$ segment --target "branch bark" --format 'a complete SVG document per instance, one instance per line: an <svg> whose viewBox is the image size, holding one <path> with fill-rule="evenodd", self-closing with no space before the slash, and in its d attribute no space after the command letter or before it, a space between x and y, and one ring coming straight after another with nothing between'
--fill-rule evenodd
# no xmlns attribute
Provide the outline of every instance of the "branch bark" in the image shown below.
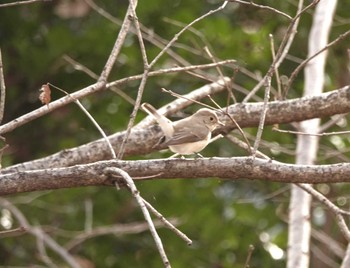
<svg viewBox="0 0 350 268"><path fill-rule="evenodd" d="M275 101L269 102L265 121L265 125L288 123L300 121L315 118L328 117L337 114L342 114L350 112L350 85L346 87L316 96L299 98L283 101ZM2 172L10 172L39 169L63 167L109 159L110 155L106 142L102 139L100 139L75 148L67 149L43 158L19 164L3 169ZM143 125L142 128L134 127L131 131L125 150L125 156L146 154L161 149L165 147L154 148L154 146L162 135L161 129L155 125ZM242 103L229 106L228 111L242 128L258 126L260 117L264 105L261 101L260 103ZM125 134L124 130L108 137L117 153ZM237 127L227 118L220 118L225 122L226 126L217 130L214 135L221 134L226 134L235 129Z"/></svg>
<svg viewBox="0 0 350 268"><path fill-rule="evenodd" d="M123 179L114 177L108 172L108 168L115 167L123 170L129 174L135 182L146 180L187 178L192 179L208 177L232 180L243 178L282 182L287 183L327 183L350 182L350 163L344 163L328 165L303 165L287 164L275 161L249 157L225 158L214 157L216 158L188 159L166 159L144 160L127 161L119 160L112 160L96 162L91 164L79 165L63 168L56 168L17 172L5 174L0 172L0 195L5 195L17 193L54 189L69 188L87 186L113 186L116 181L123 186Z"/></svg>

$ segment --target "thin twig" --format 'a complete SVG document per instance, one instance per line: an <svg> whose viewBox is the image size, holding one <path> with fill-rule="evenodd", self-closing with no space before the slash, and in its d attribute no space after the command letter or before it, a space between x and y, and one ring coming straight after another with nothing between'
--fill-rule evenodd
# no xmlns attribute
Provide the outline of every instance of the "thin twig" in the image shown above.
<svg viewBox="0 0 350 268"><path fill-rule="evenodd" d="M132 6L129 2L129 6L117 38L111 52L107 61L105 65L98 81L101 82L106 83L107 80L110 73L119 54L124 43L125 39L130 27L131 23L129 16L132 15Z"/></svg>
<svg viewBox="0 0 350 268"><path fill-rule="evenodd" d="M53 268L58 268L58 266L54 264L54 263L51 258L47 255L47 253L44 240L43 237L43 232L39 232L41 231L39 229L38 235L36 238L37 249L38 249L40 259L48 266L46 267Z"/></svg>
<svg viewBox="0 0 350 268"><path fill-rule="evenodd" d="M124 138L120 146L117 158L122 159L127 141L130 135L131 129L134 125L135 119L140 106L144 90L148 79L151 66L148 62L147 54L143 40L141 31L139 23L136 12L137 0L131 0L129 1L131 8L131 13L129 19L133 21L135 26L141 52L144 67L144 71L138 90L137 95L133 109L132 113L131 113L127 128L125 134Z"/></svg>
<svg viewBox="0 0 350 268"><path fill-rule="evenodd" d="M0 8L5 7L7 7L19 5L25 5L37 2L44 2L53 1L51 0L28 0L24 1L18 1L10 3L2 4L0 4Z"/></svg>
<svg viewBox="0 0 350 268"><path fill-rule="evenodd" d="M69 93L62 89L54 85L49 83L49 85L59 90L64 93L68 96L74 99L72 100L77 104L95 126L102 136L106 142L107 145L110 151L111 155L113 159L116 159L116 155L112 145L111 144L107 136L103 130L93 117L85 108L81 103L79 100L75 99Z"/></svg>
<svg viewBox="0 0 350 268"><path fill-rule="evenodd" d="M225 112L213 98L209 95L208 96L209 98L220 111L232 121L237 128L241 134L245 141L248 149L249 153L252 154L251 147L248 139L243 130L239 125L232 115L228 113L228 108L227 106Z"/></svg>
<svg viewBox="0 0 350 268"><path fill-rule="evenodd" d="M233 64L237 62L236 60L230 59L231 60L226 60L215 63L212 63L200 65L196 65L180 67L176 67L158 70L154 71L150 71L148 75L150 77L179 72L187 72L193 70L201 69L205 69L229 64ZM138 74L140 75L136 75L124 78L114 81L111 82L106 85L106 88L110 88L112 86L123 84L127 82L138 80L142 79L143 74Z"/></svg>
<svg viewBox="0 0 350 268"><path fill-rule="evenodd" d="M281 100L282 97L281 84L278 68L277 64L276 66L275 64L274 72L275 74L278 93L277 99L280 100ZM274 63L276 60L276 56L274 42L273 35L271 34L269 36L270 38L270 40L271 52Z"/></svg>
<svg viewBox="0 0 350 268"><path fill-rule="evenodd" d="M167 116L182 110L186 107L201 99L206 97L212 94L216 94L220 92L225 89L225 81L229 81L231 79L226 76L223 80L219 80L210 84L207 84L199 88L192 91L185 95L178 95L182 96L169 103L158 110L159 113ZM149 125L155 121L153 117L149 116L138 123L137 127L144 127Z"/></svg>
<svg viewBox="0 0 350 268"><path fill-rule="evenodd" d="M124 224L117 224L105 226L99 226L94 228L89 232L84 231L76 232L77 234L72 239L72 232L70 231L58 230L65 236L71 240L67 242L64 246L68 251L74 250L74 248L83 243L87 240L96 237L110 234L117 235L135 234L147 231L149 231L148 224L143 221L141 222L136 222ZM153 222L156 227L161 227L165 225L161 221L157 220ZM172 222L176 223L179 221L173 218Z"/></svg>
<svg viewBox="0 0 350 268"><path fill-rule="evenodd" d="M219 107L216 109L211 106L200 101L195 100L188 97L184 96L172 91L173 90L167 90L169 89L162 88L161 91L169 94L177 98L181 98L189 101L193 103L195 103L207 108L220 112L222 112Z"/></svg>
<svg viewBox="0 0 350 268"><path fill-rule="evenodd" d="M140 27L142 31L144 34L143 38L156 46L161 49L163 49L168 42L168 41L164 39L155 33L153 29L150 29L140 23ZM113 23L119 26L123 23L119 20L119 19L115 17L99 6L98 6L91 0L84 0L89 6L99 14ZM169 56L173 58L175 61L181 65L189 65L189 62L173 51L174 50L169 49L166 52ZM185 47L187 48L182 48L184 49L193 53L194 53L193 49L189 48L191 47ZM132 29L128 29L133 33L135 33L135 28L130 28ZM175 44L174 43L174 47L180 47ZM194 54L196 54L196 55L200 54L199 52Z"/></svg>
<svg viewBox="0 0 350 268"><path fill-rule="evenodd" d="M248 268L251 266L249 265L252 255L252 254L255 248L253 245L249 245L248 252L248 253L244 267L244 268Z"/></svg>
<svg viewBox="0 0 350 268"><path fill-rule="evenodd" d="M235 104L237 101L231 89L232 89L232 83L225 83L228 94L228 96L226 106L229 106L230 102L230 96ZM206 46L204 49L213 62L214 63L216 63L217 62L215 58L212 54L208 47ZM217 68L216 69L219 74L221 79L225 78L224 77L223 72L222 73L221 69L219 65L215 67Z"/></svg>
<svg viewBox="0 0 350 268"><path fill-rule="evenodd" d="M187 235L182 232L177 228L170 222L160 213L148 202L144 199L143 200L144 203L151 212L166 226L170 229L181 238L189 245L192 245L192 241Z"/></svg>
<svg viewBox="0 0 350 268"><path fill-rule="evenodd" d="M342 214L349 216L350 216L350 212L346 211L340 209L335 205L327 198L323 195L314 189L310 185L304 184L299 184L295 184L302 189L307 192L318 200L323 204L335 215L337 224L347 241L350 242L350 232L348 227Z"/></svg>
<svg viewBox="0 0 350 268"><path fill-rule="evenodd" d="M31 226L21 211L6 199L0 197L0 202L2 206L10 210L14 216L15 217L16 217L21 226L27 230L27 232L38 238L43 240L48 247L62 257L71 267L76 268L80 268L80 266L73 257L72 255L71 255L62 247L39 227L35 227Z"/></svg>
<svg viewBox="0 0 350 268"><path fill-rule="evenodd" d="M327 45L311 56L303 61L292 73L286 86L285 92L284 95L287 95L288 91L289 90L297 75L298 75L302 68L304 68L307 63L326 50L335 45L339 42L344 39L350 35L350 30L342 34L337 38L331 42L327 44Z"/></svg>
<svg viewBox="0 0 350 268"><path fill-rule="evenodd" d="M271 65L267 73L262 80L259 81L259 82L243 100L242 102L244 103L248 101L260 88L262 86L265 84L265 80L267 76L270 73L275 69L275 66L279 66L279 65L287 54L287 53L292 42L294 38L296 30L296 28L298 24L300 16L309 9L316 5L320 0L313 0L313 2L300 11L298 8L298 11L296 15L291 22L288 27L280 45L276 53L276 59ZM300 9L303 6L299 4Z"/></svg>
<svg viewBox="0 0 350 268"><path fill-rule="evenodd" d="M80 71L84 72L86 74L92 78L97 80L99 77L99 76L87 67L80 63L75 60L68 55L64 54L66 55L63 55L63 59L73 66L74 69Z"/></svg>
<svg viewBox="0 0 350 268"><path fill-rule="evenodd" d="M289 15L281 11L276 9L269 6L261 5L255 3L251 1L247 2L249 1L235 0L229 0L229 2L234 2L249 5L260 8L261 9L266 9L274 12L278 14L288 18L290 20L292 20L292 17Z"/></svg>
<svg viewBox="0 0 350 268"><path fill-rule="evenodd" d="M294 40L300 20L300 16L303 12L302 10L304 2L304 0L299 0L297 10L297 14L301 14L294 19L293 18L293 22L290 26L290 28L288 28L287 33L288 38L286 42L285 43L284 47L281 52L281 54L279 58L276 62L275 66L276 66L277 69L283 61L288 55L289 50ZM309 8L308 6L307 9Z"/></svg>
<svg viewBox="0 0 350 268"><path fill-rule="evenodd" d="M274 128L271 129L274 131L276 131L281 133L285 133L298 135L315 136L321 137L324 136L341 135L349 134L350 132L350 131L345 131L333 132L315 133L307 133L298 131L294 131L278 129L274 127Z"/></svg>
<svg viewBox="0 0 350 268"><path fill-rule="evenodd" d="M263 110L260 117L258 129L255 140L253 150L253 158L255 158L255 155L259 147L260 142L263 131L268 106L268 102L270 97L271 81L271 78L272 74L268 75L267 75L265 80L266 82L265 88L264 103Z"/></svg>
<svg viewBox="0 0 350 268"><path fill-rule="evenodd" d="M217 9L211 10L203 15L197 18L187 25L172 38L169 42L162 50L152 61L149 66L153 66L165 52L165 51L173 45L177 40L181 34L191 27L196 23L209 16L219 11L223 10L226 6L228 2L227 1L223 1L225 2L219 7Z"/></svg>
<svg viewBox="0 0 350 268"><path fill-rule="evenodd" d="M331 117L331 119L319 127L319 133L325 132L328 129L338 123L340 122L338 121L344 120L344 119L346 115L344 114L339 114L341 115L336 115Z"/></svg>
<svg viewBox="0 0 350 268"><path fill-rule="evenodd" d="M165 267L169 268L171 267L169 261L167 257L161 240L157 232L150 215L142 198L134 183L132 178L130 177L128 173L121 169L115 167L111 167L106 169L106 173L113 174L118 176L122 176L125 181L126 181L131 192L134 197L138 203L145 218L149 226L149 229L152 235L157 247L162 259L163 263Z"/></svg>
<svg viewBox="0 0 350 268"><path fill-rule="evenodd" d="M86 74L92 78L96 79L96 81L99 77L99 76L87 67L82 64L79 62L78 62L69 56L68 55L64 55L63 58L65 60L70 64L72 65L75 70L84 72ZM119 88L116 86L112 86L108 88L117 94L132 105L134 106L135 105L135 101L128 95Z"/></svg>
<svg viewBox="0 0 350 268"><path fill-rule="evenodd" d="M27 232L26 228L22 227L20 227L13 229L4 231L0 231L0 238L9 237L18 236L26 233Z"/></svg>
<svg viewBox="0 0 350 268"><path fill-rule="evenodd" d="M225 136L226 139L247 151L250 155L253 150L253 147L248 146L247 143L240 140L232 135L229 134ZM259 151L257 151L256 154L256 156L264 159L269 159L271 158Z"/></svg>
<svg viewBox="0 0 350 268"><path fill-rule="evenodd" d="M3 119L5 109L5 105L6 89L4 76L3 69L3 65L1 49L0 50L0 125Z"/></svg>

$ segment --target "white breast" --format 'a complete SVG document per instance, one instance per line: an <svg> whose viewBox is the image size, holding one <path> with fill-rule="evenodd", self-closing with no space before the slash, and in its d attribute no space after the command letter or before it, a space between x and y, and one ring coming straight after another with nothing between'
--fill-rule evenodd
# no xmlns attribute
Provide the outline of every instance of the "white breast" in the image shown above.
<svg viewBox="0 0 350 268"><path fill-rule="evenodd" d="M209 133L209 134L205 140L203 140L195 142L188 143L176 145L173 145L169 146L169 148L172 152L177 153L181 155L188 155L200 152L202 150L206 147L209 142L211 138L211 133Z"/></svg>

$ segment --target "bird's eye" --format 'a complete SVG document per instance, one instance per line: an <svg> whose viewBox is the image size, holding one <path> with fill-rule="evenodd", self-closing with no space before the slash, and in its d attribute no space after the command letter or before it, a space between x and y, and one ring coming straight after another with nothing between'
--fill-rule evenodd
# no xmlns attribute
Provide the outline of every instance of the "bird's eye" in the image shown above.
<svg viewBox="0 0 350 268"><path fill-rule="evenodd" d="M214 117L210 117L210 121L214 121Z"/></svg>

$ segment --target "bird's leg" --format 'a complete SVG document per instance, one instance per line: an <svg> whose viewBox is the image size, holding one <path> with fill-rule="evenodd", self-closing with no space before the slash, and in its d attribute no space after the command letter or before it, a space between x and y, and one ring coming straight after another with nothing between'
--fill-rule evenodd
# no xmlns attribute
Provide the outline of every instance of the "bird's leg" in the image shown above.
<svg viewBox="0 0 350 268"><path fill-rule="evenodd" d="M179 156L181 154L176 153L167 158L170 159L175 158ZM182 156L181 155L181 157L182 157Z"/></svg>
<svg viewBox="0 0 350 268"><path fill-rule="evenodd" d="M196 154L195 152L195 156L198 156L194 158L204 158L201 154L197 152Z"/></svg>

